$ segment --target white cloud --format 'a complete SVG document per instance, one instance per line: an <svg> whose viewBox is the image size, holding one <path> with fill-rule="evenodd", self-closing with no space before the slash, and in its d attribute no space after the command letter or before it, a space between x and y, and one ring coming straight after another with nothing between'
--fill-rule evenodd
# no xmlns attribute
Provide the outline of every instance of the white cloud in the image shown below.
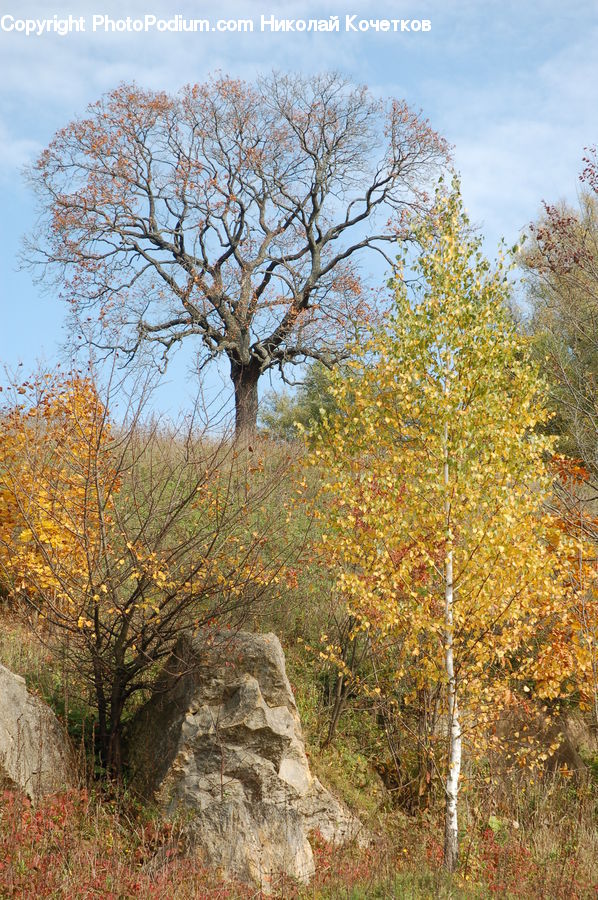
<svg viewBox="0 0 598 900"><path fill-rule="evenodd" d="M455 146L455 163L462 176L464 195L474 219L481 221L491 247L503 235L510 243L538 212L542 200L574 199L579 185L578 179L584 147L595 142L598 136L596 109L598 105L598 58L594 52L598 41L598 28L585 26L543 57L520 57L517 64L510 67L508 59L492 81L471 79L468 83L450 84L431 76L424 90L427 96L435 95L440 127Z"/></svg>

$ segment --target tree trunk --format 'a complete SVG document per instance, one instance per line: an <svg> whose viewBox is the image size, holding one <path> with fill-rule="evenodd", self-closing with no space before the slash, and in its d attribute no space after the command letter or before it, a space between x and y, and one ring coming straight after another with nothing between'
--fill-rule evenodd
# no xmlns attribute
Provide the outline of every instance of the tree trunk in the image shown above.
<svg viewBox="0 0 598 900"><path fill-rule="evenodd" d="M125 701L123 695L123 681L117 676L113 682L110 710L110 729L108 737L106 766L109 777L119 784L122 780L123 769L122 748L122 719Z"/></svg>
<svg viewBox="0 0 598 900"><path fill-rule="evenodd" d="M342 672L338 672L336 676L333 705L327 735L321 746L322 749L326 748L333 742L339 720L345 708L349 691L349 686Z"/></svg>
<svg viewBox="0 0 598 900"><path fill-rule="evenodd" d="M258 402L258 382L260 373L259 364L253 362L245 367L234 360L230 360L231 376L234 385L235 405L235 439L249 440L255 436L257 428Z"/></svg>
<svg viewBox="0 0 598 900"><path fill-rule="evenodd" d="M122 745L122 731L120 722L114 724L109 737L107 752L106 767L108 775L115 783L120 784L122 780L123 772Z"/></svg>
<svg viewBox="0 0 598 900"><path fill-rule="evenodd" d="M445 640L445 668L448 684L449 740L448 767L445 789L446 797L445 820L444 867L449 873L455 870L458 860L458 798L461 763L461 731L454 663L453 640L453 631L454 617L453 613L454 597L453 553L450 499L448 497L449 474L448 427L445 426L444 486L447 491L445 506L447 533L447 546L445 566L445 608L444 612Z"/></svg>
<svg viewBox="0 0 598 900"><path fill-rule="evenodd" d="M102 765L106 766L107 751L108 745L108 711L101 669L101 662L98 656L93 659L94 669L94 685L96 697L96 703L98 714L98 736L100 760Z"/></svg>
<svg viewBox="0 0 598 900"><path fill-rule="evenodd" d="M98 737L100 762L108 777L115 782L120 782L122 778L122 718L124 703L122 684L119 678L115 676L113 683L108 685L109 701L106 695L105 685L101 670L101 660L97 656L94 660L96 701L98 713Z"/></svg>
<svg viewBox="0 0 598 900"><path fill-rule="evenodd" d="M451 872L455 869L458 861L458 799L461 762L461 730L456 681L454 667L452 632L453 621L452 610L453 597L452 576L452 551L450 551L447 566L450 582L447 577L446 592L445 620L447 625L446 632L445 666L448 679L449 737L448 771L446 781L445 843L444 848L444 868Z"/></svg>

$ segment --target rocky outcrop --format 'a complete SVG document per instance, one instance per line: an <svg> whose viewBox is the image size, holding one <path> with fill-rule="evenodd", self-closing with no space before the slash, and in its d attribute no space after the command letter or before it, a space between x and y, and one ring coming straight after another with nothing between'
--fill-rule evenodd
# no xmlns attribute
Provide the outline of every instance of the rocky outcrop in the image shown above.
<svg viewBox="0 0 598 900"><path fill-rule="evenodd" d="M360 838L360 823L310 774L297 709L285 670L284 654L276 635L219 632L207 639L181 642L168 663L151 700L139 713L130 730L129 753L132 786L144 797L156 800L168 815L184 813L189 821L187 832L191 844L208 865L219 867L224 874L257 884L266 892L281 873L306 881L315 871L308 835L317 829L326 840L337 844Z"/></svg>
<svg viewBox="0 0 598 900"><path fill-rule="evenodd" d="M52 792L72 786L72 760L66 736L54 714L42 701L27 691L24 679L0 665L0 774L4 780L20 788L33 800Z"/></svg>

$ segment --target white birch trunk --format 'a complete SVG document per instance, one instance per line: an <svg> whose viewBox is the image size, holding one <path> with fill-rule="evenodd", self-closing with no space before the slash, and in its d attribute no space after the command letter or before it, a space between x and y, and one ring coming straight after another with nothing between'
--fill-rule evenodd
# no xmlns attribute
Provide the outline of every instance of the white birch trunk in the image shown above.
<svg viewBox="0 0 598 900"><path fill-rule="evenodd" d="M447 547L445 567L445 608L444 613L445 635L445 667L448 686L449 738L448 770L445 787L446 797L445 822L444 866L449 871L454 871L458 858L458 798L461 763L461 731L454 665L453 638L453 612L454 596L452 531L450 519L450 501L447 493L445 508L447 532ZM448 425L445 425L444 444L444 485L448 492L449 480Z"/></svg>

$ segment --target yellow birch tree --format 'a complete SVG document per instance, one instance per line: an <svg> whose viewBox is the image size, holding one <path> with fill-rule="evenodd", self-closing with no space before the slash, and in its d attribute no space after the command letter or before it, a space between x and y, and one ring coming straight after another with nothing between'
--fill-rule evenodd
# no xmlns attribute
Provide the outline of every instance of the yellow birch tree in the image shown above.
<svg viewBox="0 0 598 900"><path fill-rule="evenodd" d="M394 282L395 308L385 328L355 354L347 376L337 376L332 389L339 412L326 417L316 436L313 457L323 476L325 534L323 542L356 629L367 632L373 647L378 641L400 647L394 679L437 688L440 730L444 737L445 867L452 871L458 862L458 801L463 754L489 729L503 698L512 696L535 654L536 637L559 603L557 548L559 532L542 508L550 483L543 461L551 443L535 429L548 418L539 398L542 386L536 369L529 359L525 339L517 334L507 308L509 288L503 260L492 267L483 256L462 207L457 181L449 194L438 193L434 219L415 227L421 248L410 290L400 277Z"/></svg>

